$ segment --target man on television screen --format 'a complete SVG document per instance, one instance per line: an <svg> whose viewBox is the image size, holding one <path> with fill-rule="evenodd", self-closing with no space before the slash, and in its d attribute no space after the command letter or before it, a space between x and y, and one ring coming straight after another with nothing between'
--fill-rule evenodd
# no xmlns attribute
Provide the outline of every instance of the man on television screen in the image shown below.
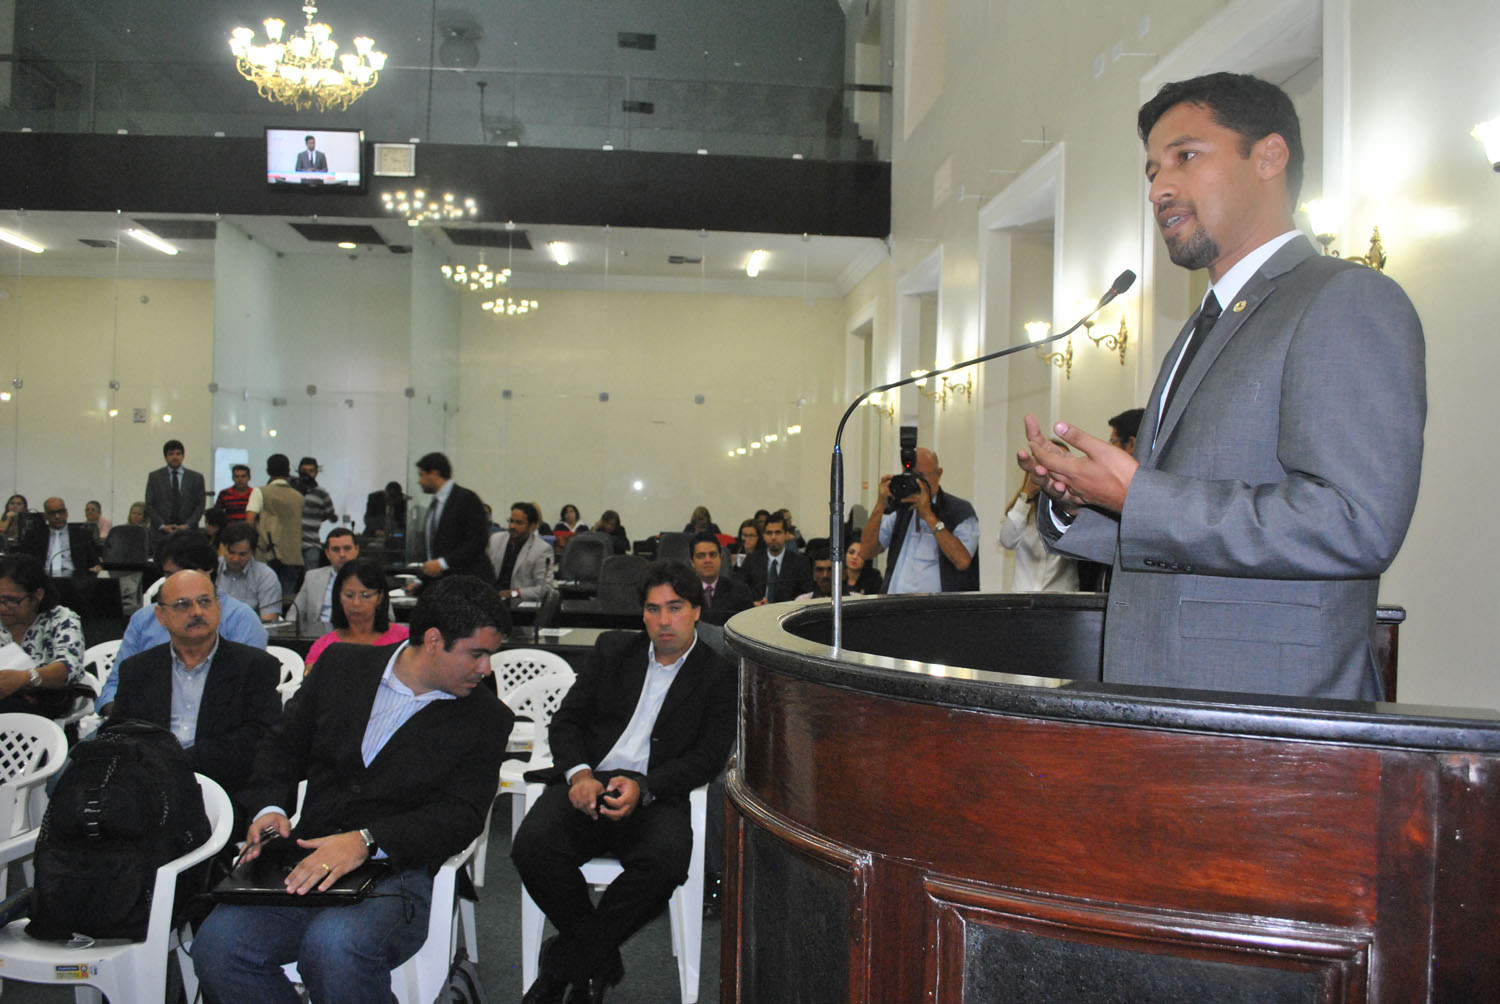
<svg viewBox="0 0 1500 1004"><path fill-rule="evenodd" d="M294 171L301 172L309 172L328 173L326 154L316 150L316 141L314 135L307 135L305 139L306 149L298 154Z"/></svg>

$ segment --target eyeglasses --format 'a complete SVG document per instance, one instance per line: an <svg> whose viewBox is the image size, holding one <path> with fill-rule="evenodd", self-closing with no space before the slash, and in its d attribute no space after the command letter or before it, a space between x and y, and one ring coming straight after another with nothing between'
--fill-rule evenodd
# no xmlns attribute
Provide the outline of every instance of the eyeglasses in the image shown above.
<svg viewBox="0 0 1500 1004"><path fill-rule="evenodd" d="M45 515L66 515L68 511L67 507L60 508L44 509Z"/></svg>
<svg viewBox="0 0 1500 1004"><path fill-rule="evenodd" d="M377 591L369 590L354 592L346 591L340 593L340 598L346 602L357 600L364 602L369 602L374 600L380 595Z"/></svg>
<svg viewBox="0 0 1500 1004"><path fill-rule="evenodd" d="M0 594L0 607L14 607L19 605L25 601L32 598L29 594L16 595L8 594Z"/></svg>
<svg viewBox="0 0 1500 1004"><path fill-rule="evenodd" d="M217 597L209 594L195 598L182 598L172 602L158 604L179 613L185 613L191 611L195 606L202 610L206 610L214 606L217 602Z"/></svg>

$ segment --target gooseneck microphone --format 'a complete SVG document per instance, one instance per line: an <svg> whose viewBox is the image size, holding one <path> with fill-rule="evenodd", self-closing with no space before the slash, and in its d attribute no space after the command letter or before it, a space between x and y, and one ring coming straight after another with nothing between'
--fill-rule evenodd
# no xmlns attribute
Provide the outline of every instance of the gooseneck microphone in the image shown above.
<svg viewBox="0 0 1500 1004"><path fill-rule="evenodd" d="M872 394L900 388L920 380L938 376L1052 342L1068 336L1133 285L1137 274L1128 269L1121 272L1095 306L1068 328L1038 340L1008 347L967 361L955 363L947 367L867 389L850 404L837 426L831 462L830 489L830 541L834 566L833 571L832 609L833 613L832 648L836 656L842 648L842 596L844 579L843 511L844 497L844 478L841 439L845 426L857 407Z"/></svg>

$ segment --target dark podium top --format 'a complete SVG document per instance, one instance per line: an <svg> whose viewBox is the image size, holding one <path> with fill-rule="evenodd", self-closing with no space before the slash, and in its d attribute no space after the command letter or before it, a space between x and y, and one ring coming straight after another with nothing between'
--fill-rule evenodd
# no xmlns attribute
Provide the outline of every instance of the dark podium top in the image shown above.
<svg viewBox="0 0 1500 1004"><path fill-rule="evenodd" d="M723 985L725 1000L1069 1002L1250 1002L1480 1001L1500 994L1500 868L1500 718L1494 711L1280 698L1107 685L1097 681L1102 604L1093 597L965 595L878 598L846 603L842 653L833 654L828 604L766 606L733 617L725 635L741 659L741 745L729 781Z"/></svg>

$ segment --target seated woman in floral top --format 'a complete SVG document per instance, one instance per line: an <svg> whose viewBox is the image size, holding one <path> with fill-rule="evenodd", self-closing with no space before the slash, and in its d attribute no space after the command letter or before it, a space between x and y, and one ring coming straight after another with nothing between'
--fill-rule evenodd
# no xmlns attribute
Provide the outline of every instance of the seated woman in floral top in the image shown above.
<svg viewBox="0 0 1500 1004"><path fill-rule="evenodd" d="M58 602L40 560L26 553L0 557L0 647L16 641L36 665L34 669L13 668L0 663L0 712L29 712L55 718L67 713L73 705L69 685L79 680L83 670L85 645L79 615Z"/></svg>

